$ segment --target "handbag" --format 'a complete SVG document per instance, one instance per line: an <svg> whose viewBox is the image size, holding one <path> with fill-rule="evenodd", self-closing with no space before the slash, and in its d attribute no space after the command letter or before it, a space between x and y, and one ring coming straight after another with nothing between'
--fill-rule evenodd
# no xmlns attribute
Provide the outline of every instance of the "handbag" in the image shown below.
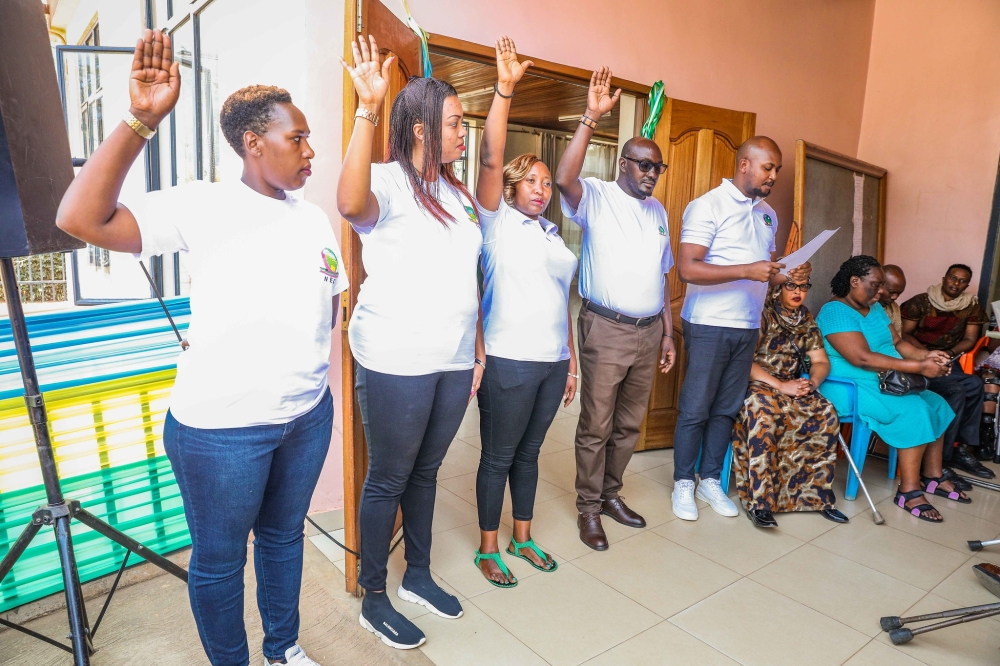
<svg viewBox="0 0 1000 666"><path fill-rule="evenodd" d="M909 395L921 392L929 388L929 379L923 375L892 370L889 370L878 373L880 392L884 394L899 396Z"/></svg>

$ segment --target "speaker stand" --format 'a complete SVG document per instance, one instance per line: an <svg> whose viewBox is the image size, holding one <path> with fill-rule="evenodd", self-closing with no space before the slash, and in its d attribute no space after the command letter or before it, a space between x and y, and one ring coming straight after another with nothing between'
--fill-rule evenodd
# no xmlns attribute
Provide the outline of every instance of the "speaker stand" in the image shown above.
<svg viewBox="0 0 1000 666"><path fill-rule="evenodd" d="M132 552L187 583L187 572L169 560L157 554L82 508L78 501L66 499L62 493L48 427L48 420L31 350L13 260L8 257L0 257L0 277L5 293L10 321L25 392L25 400L33 431L48 503L35 510L31 521L0 563L0 583L44 525L53 527L61 565L70 630L70 646L0 618L0 624L46 642L73 654L75 666L90 666L90 655L94 653L93 638L116 590ZM128 550L96 623L90 628L72 543L71 522L73 518Z"/></svg>

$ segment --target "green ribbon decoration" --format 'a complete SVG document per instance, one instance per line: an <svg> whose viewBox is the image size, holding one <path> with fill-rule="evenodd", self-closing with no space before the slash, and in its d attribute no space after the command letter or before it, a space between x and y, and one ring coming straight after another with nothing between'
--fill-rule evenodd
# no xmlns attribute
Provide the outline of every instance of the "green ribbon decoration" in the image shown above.
<svg viewBox="0 0 1000 666"><path fill-rule="evenodd" d="M432 77L432 65L429 56L428 39L430 35L419 26L413 17L410 11L407 0L402 0L402 4L407 16L407 24L420 40L421 46L423 77L428 78Z"/></svg>
<svg viewBox="0 0 1000 666"><path fill-rule="evenodd" d="M652 140L662 113L665 98L663 81L659 80L654 83L648 97L649 111L648 116L641 130L641 135L647 139Z"/></svg>

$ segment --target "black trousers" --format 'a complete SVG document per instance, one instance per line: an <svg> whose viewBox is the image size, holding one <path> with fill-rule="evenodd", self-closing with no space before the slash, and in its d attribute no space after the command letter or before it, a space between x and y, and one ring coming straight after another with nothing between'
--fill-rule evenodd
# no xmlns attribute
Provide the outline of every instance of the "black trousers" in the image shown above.
<svg viewBox="0 0 1000 666"><path fill-rule="evenodd" d="M545 435L557 412L565 391L569 361L544 362L522 361L488 356L482 384L478 393L482 454L477 476L476 489L480 529L493 532L499 528L505 487L509 478L512 500L513 518L529 522L532 518L538 475L538 457Z"/></svg>
<svg viewBox="0 0 1000 666"><path fill-rule="evenodd" d="M734 422L744 403L749 382L751 368L759 336L759 329L743 329L692 324L682 319L686 359L686 372L680 392L678 406L679 411L674 438L674 480L694 480L699 453L702 455L699 474L702 479L720 479L725 454L731 441Z"/></svg>
<svg viewBox="0 0 1000 666"><path fill-rule="evenodd" d="M952 458L954 443L975 447L979 446L979 429L985 392L983 380L977 375L965 374L957 362L952 364L951 374L930 379L930 390L944 398L955 413L955 417L944 433L943 459L946 461Z"/></svg>
<svg viewBox="0 0 1000 666"><path fill-rule="evenodd" d="M436 494L436 482L438 470L464 417L472 385L473 369L416 376L396 376L368 370L358 364L357 368L356 389L368 447L369 464L360 502L361 569L359 584L368 591L379 591L385 589L389 550L398 507L402 510L406 562L408 566L427 568L430 563L432 524Z"/></svg>

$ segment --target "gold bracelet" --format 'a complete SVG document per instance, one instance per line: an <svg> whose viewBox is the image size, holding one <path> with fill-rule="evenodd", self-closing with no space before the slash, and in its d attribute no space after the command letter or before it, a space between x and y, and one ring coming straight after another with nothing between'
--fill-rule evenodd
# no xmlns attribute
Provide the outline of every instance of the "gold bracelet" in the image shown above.
<svg viewBox="0 0 1000 666"><path fill-rule="evenodd" d="M369 121L377 127L379 120L379 116L372 112L365 109L359 108L355 114L355 118L362 118Z"/></svg>
<svg viewBox="0 0 1000 666"><path fill-rule="evenodd" d="M130 112L127 110L123 117L123 121L141 137L144 139L148 140L156 134L156 130L148 127L140 121Z"/></svg>
<svg viewBox="0 0 1000 666"><path fill-rule="evenodd" d="M599 123L593 119L592 119L585 115L582 115L580 121L584 125L592 129L597 129Z"/></svg>

